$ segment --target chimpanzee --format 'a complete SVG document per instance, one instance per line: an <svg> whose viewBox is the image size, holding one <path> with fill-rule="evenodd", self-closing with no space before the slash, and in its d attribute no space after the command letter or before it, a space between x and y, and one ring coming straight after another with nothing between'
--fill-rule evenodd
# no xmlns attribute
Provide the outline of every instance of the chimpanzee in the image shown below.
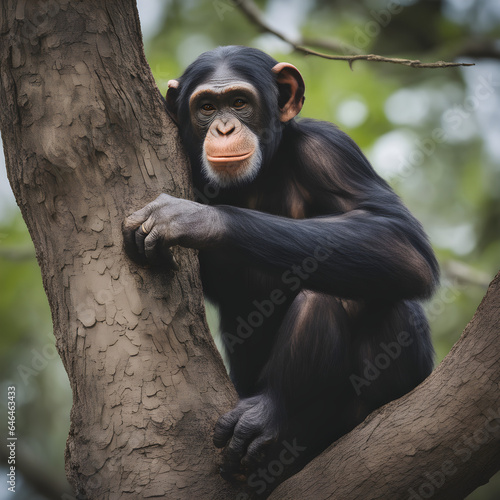
<svg viewBox="0 0 500 500"><path fill-rule="evenodd" d="M225 447L223 471L226 476L246 473L271 455L295 446L286 458L296 457L300 466L363 420L373 410L413 389L431 372L434 356L426 320L417 299L429 297L438 279L438 266L423 229L388 185L376 173L356 144L333 124L307 119L295 120L303 105L305 86L301 73L291 64L279 62L257 49L228 45L202 54L179 79L170 81L166 101L167 110L179 125L182 142L190 158L195 191L203 203L174 198L166 193L125 219L124 236L129 253L141 254L150 260L169 259L169 247L176 245L198 249L204 292L220 311L220 327L230 366L230 375L241 399L236 407L217 421L214 439L216 447Z"/></svg>

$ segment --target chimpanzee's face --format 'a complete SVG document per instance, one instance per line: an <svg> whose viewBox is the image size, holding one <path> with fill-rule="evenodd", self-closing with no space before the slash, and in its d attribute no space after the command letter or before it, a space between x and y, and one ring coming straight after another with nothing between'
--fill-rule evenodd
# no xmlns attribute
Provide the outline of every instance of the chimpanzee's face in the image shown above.
<svg viewBox="0 0 500 500"><path fill-rule="evenodd" d="M261 166L262 156L257 130L262 130L259 95L256 88L251 84L242 80L227 68L221 67L205 82L197 87L190 96L189 105L192 129L203 143L201 163L204 174L211 181L223 187L250 181L256 176Z"/></svg>
<svg viewBox="0 0 500 500"><path fill-rule="evenodd" d="M200 167L206 179L222 187L229 187L250 182L256 177L264 161L269 161L280 144L282 130L280 122L285 123L293 119L302 108L305 86L299 71L292 64L281 62L269 67L269 61L258 57L249 49L247 54L238 48L231 51L221 48L204 54L187 68L180 80L170 80L166 99L167 109L178 124L188 153L196 170ZM251 78L241 76L250 70L255 71ZM243 70L241 64L247 57L249 66ZM228 53L226 58L219 57L224 51Z"/></svg>

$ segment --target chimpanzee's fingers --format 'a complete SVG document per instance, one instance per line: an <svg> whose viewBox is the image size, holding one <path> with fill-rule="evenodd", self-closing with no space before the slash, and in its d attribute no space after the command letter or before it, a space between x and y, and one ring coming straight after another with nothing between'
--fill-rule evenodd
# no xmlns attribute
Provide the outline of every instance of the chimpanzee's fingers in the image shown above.
<svg viewBox="0 0 500 500"><path fill-rule="evenodd" d="M229 440L233 434L234 429L240 417L246 410L246 409L238 405L236 408L220 417L217 422L214 431L213 441L215 446L219 448L224 447Z"/></svg>
<svg viewBox="0 0 500 500"><path fill-rule="evenodd" d="M148 233L145 229L144 227L144 223L143 223L136 229L134 234L135 236L135 243L137 250L139 254L144 255L145 253L145 248L144 250L145 242L144 244L145 239L148 235Z"/></svg>
<svg viewBox="0 0 500 500"><path fill-rule="evenodd" d="M249 413L247 410L239 419L234 428L232 437L229 443L224 450L223 457L224 467L228 473L233 473L241 470L242 462L243 457L247 455L249 446L254 440L258 438L262 431L260 426L255 426L255 422L250 418L248 418Z"/></svg>
<svg viewBox="0 0 500 500"><path fill-rule="evenodd" d="M130 226L138 227L148 219L149 219L151 215L158 207L158 204L155 200L139 210L134 212L125 219L127 225Z"/></svg>
<svg viewBox="0 0 500 500"><path fill-rule="evenodd" d="M241 460L241 463L246 466L252 467L264 460L267 451L269 447L276 440L269 434L262 434L257 437L249 444L245 454Z"/></svg>
<svg viewBox="0 0 500 500"><path fill-rule="evenodd" d="M144 253L149 263L156 265L161 265L162 261L162 232L158 226L154 226L151 230L146 236L144 240Z"/></svg>
<svg viewBox="0 0 500 500"><path fill-rule="evenodd" d="M122 226L122 232L124 240L124 247L127 254L134 261L141 263L145 262L144 256L143 233L148 232L143 225L141 231L137 234L138 229L142 227L141 226L150 216L156 206L154 202L149 204L140 210L135 212L124 219Z"/></svg>
<svg viewBox="0 0 500 500"><path fill-rule="evenodd" d="M162 240L161 250L162 260L163 260L162 264L171 269L174 271L178 271L179 270L179 266L176 260L175 259L173 254L167 242L163 241Z"/></svg>
<svg viewBox="0 0 500 500"><path fill-rule="evenodd" d="M137 226L126 219L125 219L122 225L122 231L124 244L124 248L127 255L134 261L143 265L145 262L144 252L140 253L139 248L143 249L143 244L139 245L138 244L136 232Z"/></svg>
<svg viewBox="0 0 500 500"><path fill-rule="evenodd" d="M158 266L164 266L175 271L179 269L179 267L170 249L171 246L167 237L168 231L166 227L161 225L153 226L150 232L147 233L143 230L148 227L150 218L143 224L142 224L136 232L136 239L138 247L142 244L142 251L149 263Z"/></svg>
<svg viewBox="0 0 500 500"><path fill-rule="evenodd" d="M230 481L239 478L237 477L243 473L241 459L244 455L246 450L247 444L246 440L234 435L233 436L223 452L223 460L220 469L220 473L223 478Z"/></svg>

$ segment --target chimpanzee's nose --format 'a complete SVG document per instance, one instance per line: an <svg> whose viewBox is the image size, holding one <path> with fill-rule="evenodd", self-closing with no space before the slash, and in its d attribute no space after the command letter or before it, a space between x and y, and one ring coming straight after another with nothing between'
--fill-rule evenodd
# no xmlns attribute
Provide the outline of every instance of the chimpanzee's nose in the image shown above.
<svg viewBox="0 0 500 500"><path fill-rule="evenodd" d="M219 121L216 128L218 133L222 135L230 135L235 129L235 124L233 120L224 121L220 120Z"/></svg>

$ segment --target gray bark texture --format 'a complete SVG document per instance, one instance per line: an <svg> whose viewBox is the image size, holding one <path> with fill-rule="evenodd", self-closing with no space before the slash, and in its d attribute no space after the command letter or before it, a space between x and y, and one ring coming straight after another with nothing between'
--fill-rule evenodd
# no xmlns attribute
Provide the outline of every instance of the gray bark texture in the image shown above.
<svg viewBox="0 0 500 500"><path fill-rule="evenodd" d="M176 129L164 111L163 103L144 56L135 0L3 0L0 7L0 122L10 182L33 240L51 308L58 348L71 383L74 397L66 456L68 476L76 491L90 499L131 499L144 498L242 500L250 497L218 476L219 453L212 444L212 432L216 419L236 403L236 396L207 328L195 251L177 248L173 251L181 269L175 273L136 266L123 254L121 228L123 218L164 192L180 197L191 197L189 173ZM273 499L400 499L424 497L433 486L432 499L460 499L500 469L500 342L500 279L498 275L460 341L431 377L409 395L382 408L271 494Z"/></svg>
<svg viewBox="0 0 500 500"><path fill-rule="evenodd" d="M123 218L164 192L180 197L191 197L187 163L180 147L176 128L168 117L144 56L137 10L133 0L70 0L24 1L5 0L0 7L1 129L10 181L33 240L51 308L57 345L74 392L70 434L67 445L67 472L75 490L93 499L116 499L162 497L182 499L235 497L234 489L218 476L218 453L211 442L214 421L234 404L237 399L206 325L196 252L183 249L173 250L181 271L171 273L137 267L123 254L121 228Z"/></svg>

